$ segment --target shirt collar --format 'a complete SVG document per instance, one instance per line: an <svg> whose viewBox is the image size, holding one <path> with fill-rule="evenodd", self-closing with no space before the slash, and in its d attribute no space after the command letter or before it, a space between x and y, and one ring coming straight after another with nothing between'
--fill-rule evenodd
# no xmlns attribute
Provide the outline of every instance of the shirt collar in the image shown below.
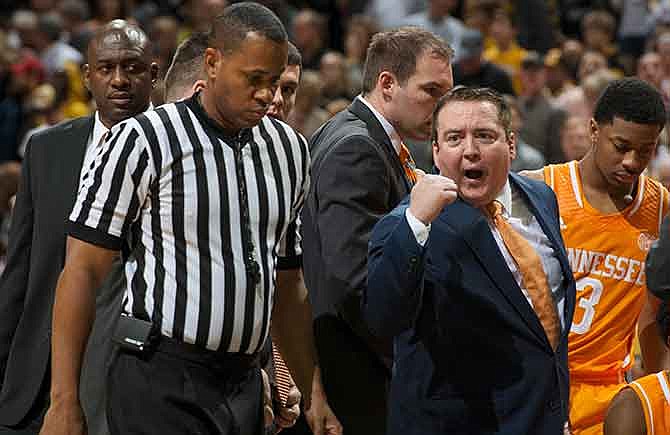
<svg viewBox="0 0 670 435"><path fill-rule="evenodd" d="M498 194L495 200L499 202L503 205L503 213L510 215L512 208L512 193L510 184L508 179L505 184L501 190Z"/></svg>
<svg viewBox="0 0 670 435"><path fill-rule="evenodd" d="M110 129L105 126L102 122L100 118L99 111L96 110L95 115L93 131L91 139L91 143L97 145L100 141L103 135L105 135ZM147 111L154 110L154 105L150 101Z"/></svg>
<svg viewBox="0 0 670 435"><path fill-rule="evenodd" d="M92 135L91 142L94 146L100 143L101 139L109 130L102 122L99 115L99 111L95 111L95 116L94 125Z"/></svg>
<svg viewBox="0 0 670 435"><path fill-rule="evenodd" d="M388 136L395 151L399 154L402 141L400 137L397 133L392 124L380 113L375 109L373 105L366 100L362 95L358 95L357 98L370 109L382 126L384 130Z"/></svg>

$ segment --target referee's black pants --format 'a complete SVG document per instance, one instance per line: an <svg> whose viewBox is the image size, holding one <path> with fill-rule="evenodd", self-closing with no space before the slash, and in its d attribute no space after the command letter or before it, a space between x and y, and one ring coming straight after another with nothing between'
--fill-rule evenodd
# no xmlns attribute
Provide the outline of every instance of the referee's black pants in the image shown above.
<svg viewBox="0 0 670 435"><path fill-rule="evenodd" d="M111 435L143 434L168 435L174 434L231 435L259 435L263 433L262 394L262 381L257 361L249 356L230 354L225 357L181 343L162 339L156 350L141 356L121 349L111 365L108 380L108 421Z"/></svg>

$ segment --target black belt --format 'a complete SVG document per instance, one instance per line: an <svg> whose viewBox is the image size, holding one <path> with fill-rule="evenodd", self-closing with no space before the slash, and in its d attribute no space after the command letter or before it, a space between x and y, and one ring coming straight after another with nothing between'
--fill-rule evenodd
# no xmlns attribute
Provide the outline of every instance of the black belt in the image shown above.
<svg viewBox="0 0 670 435"><path fill-rule="evenodd" d="M254 367L259 367L259 353L252 354L223 352L210 350L202 346L188 343L161 334L151 322L133 317L126 314L122 314L117 325L112 341L118 344L121 350L139 356L144 359L150 358L154 352L164 353L183 360L194 362L214 370L221 370L231 373L243 373Z"/></svg>
<svg viewBox="0 0 670 435"><path fill-rule="evenodd" d="M239 373L247 371L252 368L259 367L259 353L253 354L236 353L213 351L198 345L187 343L162 335L152 343L151 349L157 352L166 354L203 365L215 370L223 370L227 372Z"/></svg>

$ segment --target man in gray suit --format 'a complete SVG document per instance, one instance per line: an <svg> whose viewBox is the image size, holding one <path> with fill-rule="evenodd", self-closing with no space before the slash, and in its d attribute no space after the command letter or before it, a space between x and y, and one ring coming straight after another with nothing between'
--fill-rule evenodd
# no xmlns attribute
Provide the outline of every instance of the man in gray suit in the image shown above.
<svg viewBox="0 0 670 435"><path fill-rule="evenodd" d="M432 112L439 98L453 86L451 63L453 51L442 39L422 29L408 27L375 35L368 49L361 95L346 109L336 115L316 132L310 142L312 161L312 181L303 212L303 256L305 279L315 315L314 330L324 386L330 403L348 435L372 435L385 433L387 388L390 377L391 342L374 339L364 324L360 311L360 298L366 286L367 266L367 248L370 232L379 218L394 208L410 190L414 180L413 163L403 142L408 139L427 140L430 136Z"/></svg>
<svg viewBox="0 0 670 435"><path fill-rule="evenodd" d="M121 121L147 110L150 104L150 95L157 76L158 66L151 62L151 46L141 28L116 19L103 27L89 44L88 63L84 68L85 84L92 94L98 108L94 115L68 121L36 134L29 140L23 165L22 177L13 217L6 268L0 280L0 434L38 434L49 402L51 322L56 283L65 261L65 223L75 199L80 179L87 177L86 170L97 156L97 149L109 128ZM98 291L96 303L97 314L85 359L80 392L90 435L107 434L104 397L106 370L110 355L112 331L120 312L120 292L112 290L125 282L119 265Z"/></svg>

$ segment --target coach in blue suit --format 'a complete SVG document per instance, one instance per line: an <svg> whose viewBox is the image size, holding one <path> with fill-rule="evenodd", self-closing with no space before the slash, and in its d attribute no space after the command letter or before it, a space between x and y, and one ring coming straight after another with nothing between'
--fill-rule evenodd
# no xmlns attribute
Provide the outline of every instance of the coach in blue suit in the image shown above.
<svg viewBox="0 0 670 435"><path fill-rule="evenodd" d="M391 387L388 426L388 435L466 434L561 435L568 418L569 381L567 363L567 338L574 308L575 288L560 232L557 199L546 185L508 172L515 150L514 134L510 131L510 110L498 94L491 90L459 87L447 94L437 107L433 121L433 156L441 175L423 175L409 197L375 226L369 246L368 283L362 307L368 326L378 335L395 337L394 372ZM503 205L503 216L516 232L524 237L539 257L546 280L547 307L554 309L553 346L536 312L517 264L485 208L495 200Z"/></svg>

